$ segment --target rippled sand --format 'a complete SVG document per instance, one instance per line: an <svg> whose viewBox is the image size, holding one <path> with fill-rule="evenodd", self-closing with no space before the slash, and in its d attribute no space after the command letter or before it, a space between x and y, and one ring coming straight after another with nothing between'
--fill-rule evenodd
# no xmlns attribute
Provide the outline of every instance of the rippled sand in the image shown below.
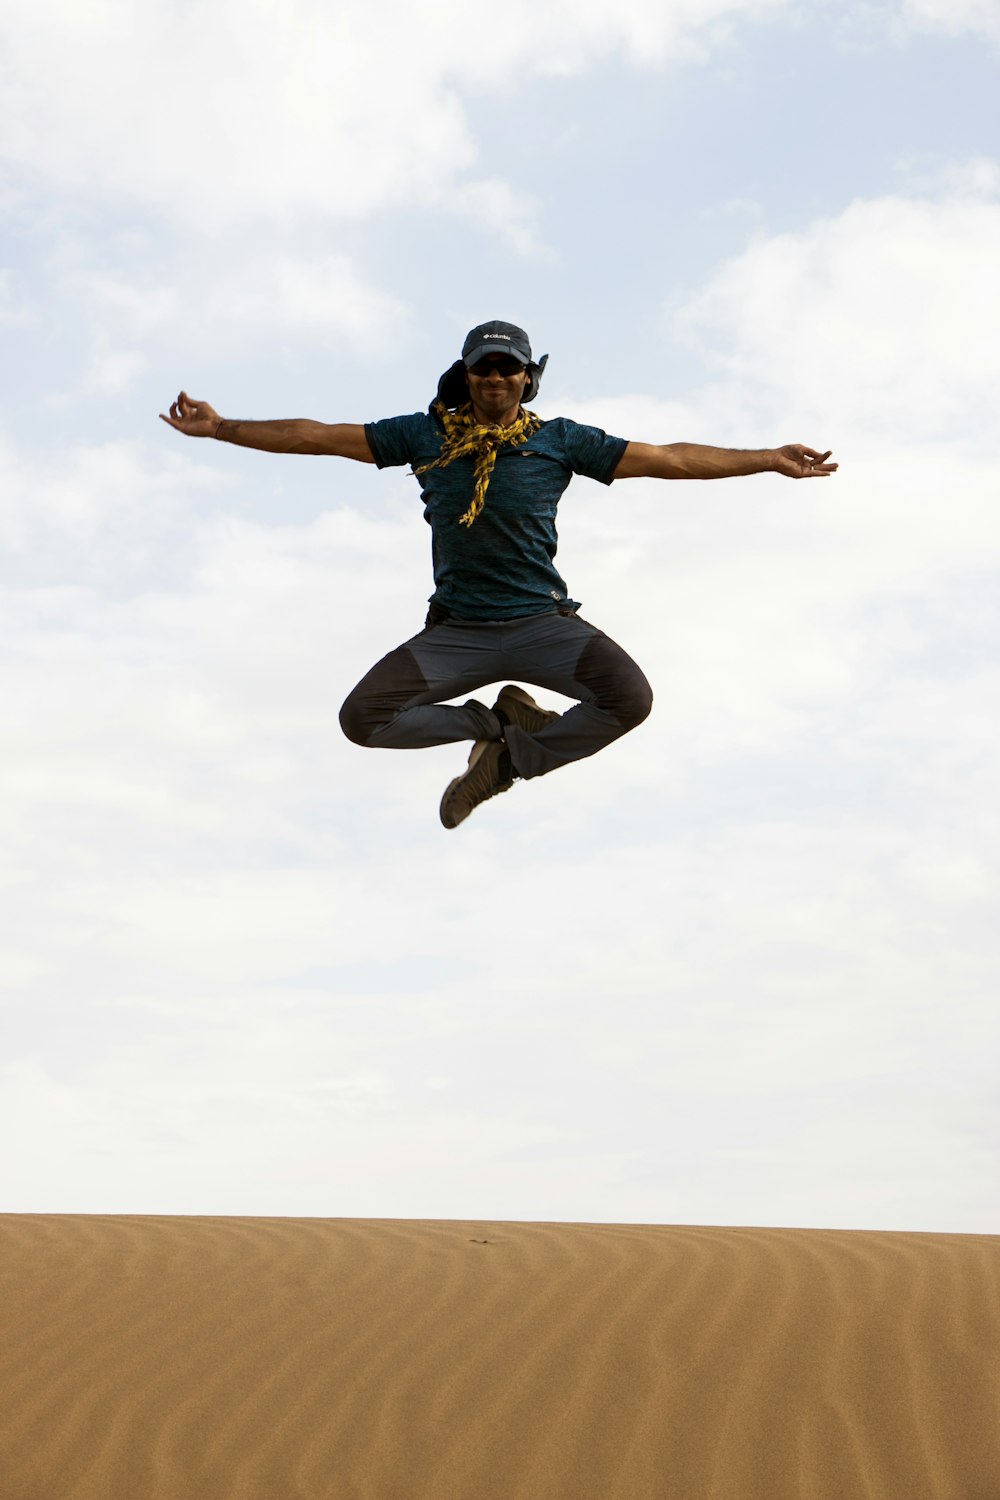
<svg viewBox="0 0 1000 1500"><path fill-rule="evenodd" d="M7 1500L863 1500L998 1500L1000 1490L1000 1238L984 1236L599 1225L93 1216L0 1217L0 1282L5 1330L0 1346L0 1494Z"/></svg>

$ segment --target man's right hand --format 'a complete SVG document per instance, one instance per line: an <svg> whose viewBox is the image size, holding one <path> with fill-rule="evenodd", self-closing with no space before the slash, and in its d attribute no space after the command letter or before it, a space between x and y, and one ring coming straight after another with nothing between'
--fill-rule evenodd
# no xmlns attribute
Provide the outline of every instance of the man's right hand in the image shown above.
<svg viewBox="0 0 1000 1500"><path fill-rule="evenodd" d="M221 420L218 413L206 402L193 400L182 390L171 406L169 415L160 414L160 418L172 427L188 436L214 438Z"/></svg>
<svg viewBox="0 0 1000 1500"><path fill-rule="evenodd" d="M161 420L188 436L219 439L224 443L279 454L323 455L344 457L361 462L375 463L363 424L328 424L300 418L258 421L223 420L208 403L194 400L181 390L168 415L160 414Z"/></svg>

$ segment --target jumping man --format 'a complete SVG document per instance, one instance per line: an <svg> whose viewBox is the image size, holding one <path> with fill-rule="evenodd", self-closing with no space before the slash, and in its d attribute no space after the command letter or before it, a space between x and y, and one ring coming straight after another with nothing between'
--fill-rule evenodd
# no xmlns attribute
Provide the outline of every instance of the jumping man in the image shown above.
<svg viewBox="0 0 1000 1500"><path fill-rule="evenodd" d="M222 419L212 407L181 392L163 420L183 433L270 452L337 456L384 467L409 465L421 486L425 518L431 527L434 587L424 630L380 660L347 697L340 714L344 734L361 746L402 749L472 740L467 768L446 787L439 811L445 828L454 828L480 804L522 779L534 778L593 754L643 721L651 710L652 691L640 668L617 643L583 619L555 565L557 504L575 472L605 483L627 478L712 479L775 471L793 479L826 476L838 469L829 456L797 443L753 452L686 443L655 445L627 441L564 418L542 420L524 406L535 398L548 356L534 362L526 332L512 324L493 320L470 331L460 357L442 376L428 411L361 424L328 424L302 419L249 422ZM513 682L503 687L491 707L473 697L456 707L445 701L510 677L577 700L565 713L549 711Z"/></svg>

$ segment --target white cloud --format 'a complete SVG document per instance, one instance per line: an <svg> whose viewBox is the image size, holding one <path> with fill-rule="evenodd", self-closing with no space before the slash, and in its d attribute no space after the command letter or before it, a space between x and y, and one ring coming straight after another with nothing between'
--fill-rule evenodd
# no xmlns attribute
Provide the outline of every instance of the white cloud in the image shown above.
<svg viewBox="0 0 1000 1500"><path fill-rule="evenodd" d="M408 314L397 298L377 290L360 277L344 255L332 255L311 259L283 254L243 262L221 281L210 299L209 314L224 323L253 326L256 337L267 326L299 337L305 330L319 340L341 337L360 347L372 343L383 345L402 336L408 324Z"/></svg>
<svg viewBox="0 0 1000 1500"><path fill-rule="evenodd" d="M804 420L838 433L898 446L901 439L961 442L964 451L988 448L1000 371L1000 286L994 272L1000 252L1000 202L970 193L970 182L991 186L994 180L978 162L974 177L961 179L962 190L944 199L893 197L855 202L837 217L816 222L804 231L758 239L747 252L725 266L675 318L675 331L702 349L713 368L740 388L740 403L759 413L784 408L794 423Z"/></svg>
<svg viewBox="0 0 1000 1500"><path fill-rule="evenodd" d="M145 335L177 321L183 310L183 301L178 289L149 282L141 286L124 281L120 276L113 276L102 270L88 277L76 271L68 280L68 288L97 310L113 316L124 324L137 336Z"/></svg>
<svg viewBox="0 0 1000 1500"><path fill-rule="evenodd" d="M954 35L967 31L981 32L1000 40L1000 0L903 0L901 14L904 23L920 29L934 30Z"/></svg>
<svg viewBox="0 0 1000 1500"><path fill-rule="evenodd" d="M32 310L23 303L18 291L17 280L13 272L0 268L0 326L22 325L31 321L33 316Z"/></svg>
<svg viewBox="0 0 1000 1500"><path fill-rule="evenodd" d="M169 249L155 269L133 263L114 275L105 268L85 270L88 256L107 261L98 246L79 245L68 270L53 267L50 286L70 310L74 326L89 329L90 351L83 377L84 394L108 394L124 391L168 351L183 351L185 357L210 345L216 355L235 355L249 344L263 340L281 347L341 349L366 358L387 348L400 349L411 336L411 313L398 298L377 288L341 253L314 255L286 251L261 240L247 254L232 235L201 246L196 256L183 243ZM45 314L51 324L60 314L50 306ZM67 393L53 399L66 402Z"/></svg>
<svg viewBox="0 0 1000 1500"><path fill-rule="evenodd" d="M113 394L121 391L130 385L149 365L148 357L137 350L119 349L108 346L105 339L98 337L92 350L83 382L84 391L88 394Z"/></svg>
<svg viewBox="0 0 1000 1500"><path fill-rule="evenodd" d="M7 1128L32 1126L34 1175L15 1160L6 1163L6 1202L22 1207L167 1211L354 1213L636 1218L990 1229L981 1198L990 1180L989 1151L971 1157L964 1144L988 1087L985 1068L963 1054L960 1038L989 1037L992 997L985 937L996 877L977 933L963 926L966 909L896 877L900 858L918 857L927 841L866 820L750 821L693 837L675 820L670 839L650 849L604 841L600 881L579 853L582 805L560 849L540 843L538 821L506 808L501 832L468 831L467 848L397 839L366 860L363 843L311 870L207 869L194 881L175 868L111 882L98 878L67 926L63 887L49 894L62 974L27 991L40 1015L68 982L87 1031L10 1067L4 1097ZM498 951L495 888L506 885L511 916L544 909L545 922L517 921L516 953ZM910 1172L907 1139L927 1145L922 1171ZM949 942L964 952L967 970L941 959ZM857 1187L857 1167L869 1161L871 1197ZM450 1079L429 1097L417 1080Z"/></svg>
<svg viewBox="0 0 1000 1500"><path fill-rule="evenodd" d="M969 199L975 201L1000 200L1000 161L986 157L973 157L957 161L919 155L901 162L900 166L906 185L905 197L940 200Z"/></svg>
<svg viewBox="0 0 1000 1500"><path fill-rule="evenodd" d="M458 211L485 226L521 253L549 259L552 254L540 241L535 223L537 205L525 195L499 179L484 179L463 187L457 201Z"/></svg>
<svg viewBox="0 0 1000 1500"><path fill-rule="evenodd" d="M981 653L997 637L997 621L984 610L983 578L1000 565L1000 540L992 443L994 393L1000 385L1000 303L992 270L1000 250L1000 204L966 190L970 179L958 174L943 197L862 201L795 234L759 238L675 315L677 328L706 353L713 380L684 403L611 395L579 403L549 391L556 408L630 438L754 447L794 440L832 447L843 468L833 479L795 484L772 476L720 486L629 481L610 493L586 491L563 508L563 569L586 607L623 642L645 641L642 659L652 679L670 683L671 775L697 775L697 766L790 748L822 720L847 715L870 760L901 755L907 741L922 744L919 757L904 757L895 774L905 779L920 765L935 786L950 785L949 755L957 737L967 755L964 773L987 800L997 692ZM652 755L642 766L651 783L660 775Z"/></svg>
<svg viewBox="0 0 1000 1500"><path fill-rule="evenodd" d="M915 36L959 38L969 34L980 34L993 41L1000 40L1000 0L895 0L891 5L882 0L819 0L820 12L831 15L836 39L848 47L860 45L867 51L885 44L887 39L896 43L904 42Z"/></svg>
<svg viewBox="0 0 1000 1500"><path fill-rule="evenodd" d="M85 544L85 550L75 552L75 578L97 565L104 577L140 551L156 555L164 526L171 526L178 511L187 511L192 492L226 489L232 482L228 476L198 461L197 450L181 455L167 451L155 466L139 441L84 445L74 450L57 447L52 454L28 454L0 430L0 458L5 480L0 512L0 543L9 552L21 554L21 564L47 568L46 548L64 543Z"/></svg>
<svg viewBox="0 0 1000 1500"><path fill-rule="evenodd" d="M768 14L787 0L625 0L556 1L542 8L521 0L507 6L502 27L490 15L468 12L456 26L453 8L441 2L416 8L399 0L351 0L329 13L303 0L278 5L274 0L221 0L181 16L161 0L138 9L111 1L84 9L68 0L39 0L29 11L7 15L8 74L0 123L10 158L69 187L125 198L202 227L297 215L320 220L348 218L401 202L447 203L456 179L475 167L476 151L461 104L463 91L511 89L520 72L575 72L622 50L634 64L647 64L715 37L718 23Z"/></svg>
<svg viewBox="0 0 1000 1500"><path fill-rule="evenodd" d="M421 84L419 63L408 76L397 53L354 6L323 17L310 6L233 5L220 0L183 25L162 5L131 13L126 27L113 6L103 14L44 3L19 25L10 43L20 87L9 96L8 133L16 158L58 180L130 199L203 226L236 220L272 220L292 210L323 219L351 217L386 201L433 192L442 159L454 170L471 162L472 150L458 106L447 91ZM386 93L370 88L378 77Z"/></svg>

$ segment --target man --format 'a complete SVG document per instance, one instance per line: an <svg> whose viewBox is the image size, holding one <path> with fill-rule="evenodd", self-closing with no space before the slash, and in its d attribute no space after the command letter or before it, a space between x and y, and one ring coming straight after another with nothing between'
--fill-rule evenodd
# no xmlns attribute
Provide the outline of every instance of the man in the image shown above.
<svg viewBox="0 0 1000 1500"><path fill-rule="evenodd" d="M651 688L636 663L604 633L583 620L555 566L557 503L575 472L607 484L623 478L710 479L773 471L794 478L826 477L838 468L823 454L797 443L754 452L683 443L660 446L627 441L564 418L543 421L523 405L535 398L548 355L535 362L524 330L493 320L470 331L460 357L443 375L428 411L366 424L326 424L302 419L254 422L230 421L181 392L164 421L186 434L273 452L332 455L384 466L408 465L419 479L432 541L435 588L424 630L378 662L349 695L340 712L344 733L359 746L413 748L473 740L467 767L445 790L439 813L445 828L456 828L480 802L509 789L516 779L532 779L596 752L643 721L652 706ZM565 714L543 709L521 686L505 685L491 707L474 698L450 707L450 700L508 677L544 687L577 701Z"/></svg>

